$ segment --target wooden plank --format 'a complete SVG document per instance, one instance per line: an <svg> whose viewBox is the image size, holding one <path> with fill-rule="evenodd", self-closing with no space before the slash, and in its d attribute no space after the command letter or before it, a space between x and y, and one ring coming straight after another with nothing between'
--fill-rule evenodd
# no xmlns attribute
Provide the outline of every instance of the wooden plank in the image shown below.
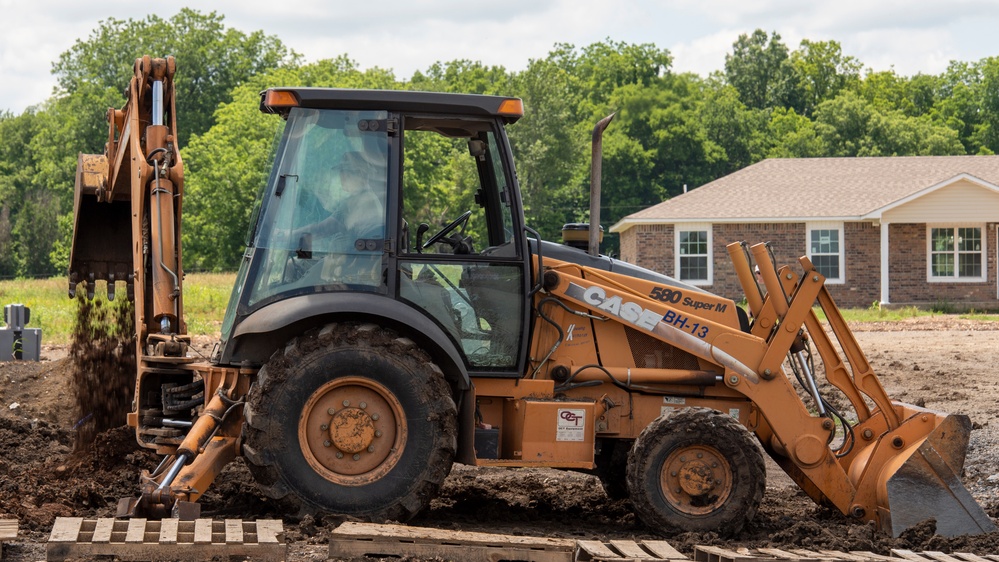
<svg viewBox="0 0 999 562"><path fill-rule="evenodd" d="M874 561L880 561L882 562L887 561L898 562L897 558L894 558L877 554L872 552L866 551L850 551L850 553L855 555L862 556L865 560Z"/></svg>
<svg viewBox="0 0 999 562"><path fill-rule="evenodd" d="M276 544L284 542L283 528L283 524L281 520L257 520L256 524L257 544Z"/></svg>
<svg viewBox="0 0 999 562"><path fill-rule="evenodd" d="M688 560L688 558L673 547L666 541L651 541L642 541L644 547L662 559L678 561L683 560Z"/></svg>
<svg viewBox="0 0 999 562"><path fill-rule="evenodd" d="M575 560L580 561L585 561L603 558L607 559L620 558L617 554L611 550L603 543L599 541L583 540L576 541L577 549Z"/></svg>
<svg viewBox="0 0 999 562"><path fill-rule="evenodd" d="M894 556L908 560L912 562L926 562L932 560L918 553L905 549L891 549L890 551Z"/></svg>
<svg viewBox="0 0 999 562"><path fill-rule="evenodd" d="M333 535L341 538L402 540L420 543L430 543L447 542L457 544L482 545L508 545L534 548L543 547L571 552L575 546L575 541L566 539L506 535L487 533L416 527L400 525L345 522L333 531Z"/></svg>
<svg viewBox="0 0 999 562"><path fill-rule="evenodd" d="M841 551L831 550L818 550L817 552L822 556L831 559L849 562L866 562L868 559L862 556Z"/></svg>
<svg viewBox="0 0 999 562"><path fill-rule="evenodd" d="M494 562L498 560L513 560L531 562L572 562L572 552L535 550L522 547L509 547L474 545L462 545L435 543L393 543L382 541L346 540L330 537L330 558L393 557L401 557L421 559L434 559L457 560L464 562Z"/></svg>
<svg viewBox="0 0 999 562"><path fill-rule="evenodd" d="M962 562L960 559L945 553L938 551L923 551L923 555L939 562Z"/></svg>
<svg viewBox="0 0 999 562"><path fill-rule="evenodd" d="M0 541L16 539L19 523L17 520L7 519L0 519Z"/></svg>
<svg viewBox="0 0 999 562"><path fill-rule="evenodd" d="M747 554L743 554L727 549L711 546L695 545L695 560L705 562L759 562L766 559Z"/></svg>
<svg viewBox="0 0 999 562"><path fill-rule="evenodd" d="M169 519L161 520L158 542L165 545L172 544L176 544L178 540L179 519Z"/></svg>
<svg viewBox="0 0 999 562"><path fill-rule="evenodd" d="M125 542L128 543L140 543L144 542L146 525L147 521L143 518L134 518L128 520Z"/></svg>
<svg viewBox="0 0 999 562"><path fill-rule="evenodd" d="M570 562L576 541L538 537L528 537L390 525L347 522L335 529L331 535L329 549L330 557L393 556L439 557L470 562L477 561L487 562L505 559L544 562Z"/></svg>
<svg viewBox="0 0 999 562"><path fill-rule="evenodd" d="M244 538L242 520L238 519L228 519L224 521L225 527L225 543L227 544L244 543Z"/></svg>
<svg viewBox="0 0 999 562"><path fill-rule="evenodd" d="M195 521L194 540L194 544L212 544L212 519L200 518Z"/></svg>
<svg viewBox="0 0 999 562"><path fill-rule="evenodd" d="M633 541L621 540L611 540L609 543L619 552L622 558L627 558L639 560L650 560L654 559L652 556Z"/></svg>
<svg viewBox="0 0 999 562"><path fill-rule="evenodd" d="M799 554L792 553L781 549L773 548L759 548L758 552L780 559L793 560L797 560L803 562L816 562L821 559L817 557L804 557Z"/></svg>
<svg viewBox="0 0 999 562"><path fill-rule="evenodd" d="M806 549L788 549L788 552L799 555L804 558L811 558L821 560L836 560L838 557ZM849 554L844 558L840 558L840 560L852 560Z"/></svg>
<svg viewBox="0 0 999 562"><path fill-rule="evenodd" d="M988 560L972 553L956 552L951 555L963 561L968 562L988 562Z"/></svg>
<svg viewBox="0 0 999 562"><path fill-rule="evenodd" d="M96 525L91 542L95 543L104 544L110 542L114 524L114 519L110 518L100 518L96 521Z"/></svg>

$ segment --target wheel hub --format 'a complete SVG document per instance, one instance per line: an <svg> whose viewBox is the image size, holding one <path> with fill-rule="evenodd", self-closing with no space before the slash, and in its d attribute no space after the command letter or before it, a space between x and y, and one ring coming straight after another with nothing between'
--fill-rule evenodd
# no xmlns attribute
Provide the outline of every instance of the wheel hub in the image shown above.
<svg viewBox="0 0 999 562"><path fill-rule="evenodd" d="M394 394L378 382L362 377L345 377L328 382L315 391L303 408L299 423L298 434L303 454L311 467L328 480L343 485L362 485L375 481L384 476L398 463L405 445L407 429L403 408Z"/></svg>
<svg viewBox="0 0 999 562"><path fill-rule="evenodd" d="M345 453L358 453L367 449L375 438L375 423L366 412L358 408L346 408L334 414L329 427L329 435L333 446Z"/></svg>
<svg viewBox="0 0 999 562"><path fill-rule="evenodd" d="M712 447L703 445L695 445L673 451L665 460L660 477L660 486L667 501L680 511L693 515L705 515L722 505L731 493L734 485L731 468L725 457Z"/></svg>

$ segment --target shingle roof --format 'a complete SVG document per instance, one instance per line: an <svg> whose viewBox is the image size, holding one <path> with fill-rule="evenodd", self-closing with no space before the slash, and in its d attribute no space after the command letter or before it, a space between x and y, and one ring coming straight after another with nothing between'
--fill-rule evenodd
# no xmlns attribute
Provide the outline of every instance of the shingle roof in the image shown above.
<svg viewBox="0 0 999 562"><path fill-rule="evenodd" d="M966 174L993 185L999 185L999 156L921 156L911 157L824 158L770 159L762 161L666 201L626 217L610 230L619 231L629 223L661 222L670 220L689 221L745 220L753 222L798 218L832 218L861 217L931 187Z"/></svg>

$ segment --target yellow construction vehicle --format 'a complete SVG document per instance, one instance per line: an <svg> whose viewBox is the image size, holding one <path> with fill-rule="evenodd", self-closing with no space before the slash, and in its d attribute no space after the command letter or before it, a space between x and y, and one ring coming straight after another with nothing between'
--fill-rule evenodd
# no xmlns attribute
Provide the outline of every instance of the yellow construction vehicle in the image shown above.
<svg viewBox="0 0 999 562"><path fill-rule="evenodd" d="M69 292L83 281L92 295L96 281L123 282L135 302L138 360L134 407L128 418L140 444L164 456L159 467L144 474L140 497L120 503L120 514L196 517L198 499L229 461L242 454L263 492L295 514L330 512L370 520L406 520L428 505L455 462L481 466L546 467L596 472L609 494L629 497L638 516L654 529L737 533L758 510L765 487L764 450L815 500L894 534L934 516L939 534L991 532L995 527L959 481L971 426L967 416L943 414L890 400L824 286L824 278L805 257L794 267L772 264L766 245L728 245L753 321L736 303L648 270L566 245L544 242L526 225L506 128L523 115L517 98L404 91L274 88L261 93L262 119L282 119L282 132L269 180L257 203L250 238L221 328L221 340L209 362L190 357L184 320L180 239L183 166L177 144L173 59L138 59L125 108L108 112L110 136L104 155L80 155ZM427 185L423 180L444 160L461 174L456 186ZM820 373L852 406L836 411L815 380ZM754 263L764 275L762 289L751 274ZM817 303L829 321L822 325L813 309Z"/></svg>

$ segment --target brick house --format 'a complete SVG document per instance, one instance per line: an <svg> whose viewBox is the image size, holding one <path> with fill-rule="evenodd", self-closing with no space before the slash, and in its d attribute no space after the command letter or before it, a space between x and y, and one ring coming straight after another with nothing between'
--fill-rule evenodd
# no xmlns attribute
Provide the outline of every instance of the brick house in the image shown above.
<svg viewBox="0 0 999 562"><path fill-rule="evenodd" d="M873 303L930 306L944 304L958 308L999 309L999 156L945 156L923 157L768 159L624 218L609 229L620 235L621 259L677 278L737 301L744 296L729 262L726 245L733 241L771 242L779 264L796 264L799 256L806 254L827 278L827 285L840 307L867 307Z"/></svg>

